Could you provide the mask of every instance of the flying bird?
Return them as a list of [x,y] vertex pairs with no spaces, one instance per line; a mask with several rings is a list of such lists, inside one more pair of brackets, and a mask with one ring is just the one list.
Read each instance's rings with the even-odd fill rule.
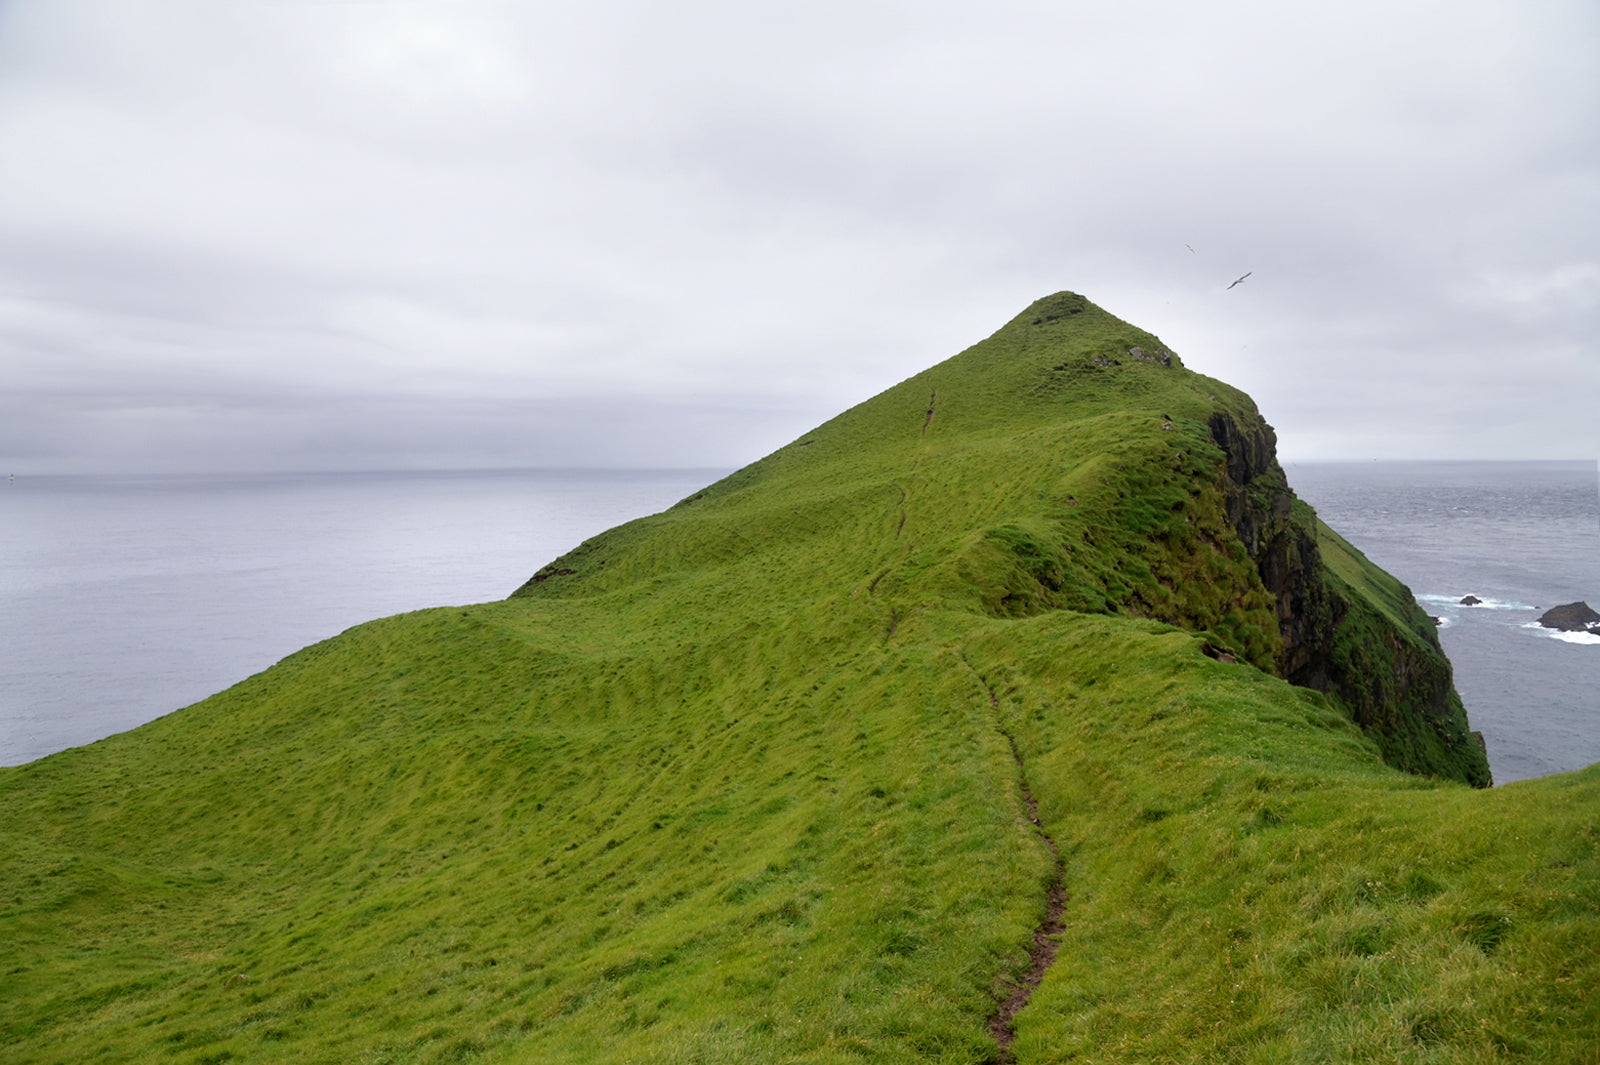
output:
[[1254,272],[1250,271],[1233,281],[1227,288],[1229,290],[1242,282]]
[[1192,254],[1197,254],[1190,244],[1185,243],[1185,247],[1190,250]]

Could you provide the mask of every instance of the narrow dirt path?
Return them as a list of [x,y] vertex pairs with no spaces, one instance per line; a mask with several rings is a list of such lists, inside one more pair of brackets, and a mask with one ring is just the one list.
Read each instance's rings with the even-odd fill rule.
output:
[[[1059,948],[1058,938],[1063,928],[1066,901],[1065,870],[1057,843],[1043,828],[1038,816],[1037,802],[1028,784],[1023,756],[1014,735],[1000,727],[999,732],[1007,741],[1017,767],[1019,788],[1029,824],[1052,854],[1053,874],[1046,895],[1046,906],[1043,920],[1034,932],[1027,970],[989,1020],[989,1029],[998,1046],[997,1062],[1001,1065],[1013,1065],[1014,1018],[1028,1003],[1056,958]],[[993,709],[999,710],[999,699],[993,690],[962,655],[963,661],[984,689]]]
[[1059,947],[1058,938],[1063,928],[1066,900],[1065,871],[1056,842],[1042,827],[1039,820],[1036,800],[1027,784],[1023,759],[1014,737],[1008,733],[1002,733],[1006,737],[1018,768],[1020,789],[1030,823],[1051,852],[1054,867],[1052,879],[1047,892],[1045,917],[1034,933],[1027,971],[990,1020],[989,1028],[999,1047],[998,1062],[1002,1065],[1013,1065],[1011,1046],[1015,1037],[1014,1018],[1028,1003],[1056,958]]

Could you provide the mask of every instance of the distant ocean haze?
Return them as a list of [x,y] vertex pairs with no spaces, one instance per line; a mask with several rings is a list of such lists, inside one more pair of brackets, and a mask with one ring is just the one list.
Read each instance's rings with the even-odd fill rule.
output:
[[[0,486],[0,637],[7,651],[0,672],[0,764],[17,764],[125,730],[203,698],[351,625],[402,611],[503,598],[545,564],[593,534],[675,503],[722,476],[726,470],[612,471],[382,473],[221,477],[25,477]],[[1444,621],[1441,637],[1474,728],[1484,731],[1497,783],[1579,768],[1600,760],[1600,639],[1557,635],[1536,625],[1539,610],[1578,599],[1600,600],[1600,569],[1593,548],[1600,525],[1595,466],[1585,463],[1367,463],[1289,463],[1289,482],[1333,527],[1410,587],[1426,610]],[[1483,607],[1459,606],[1468,593],[1485,600]]]
[[0,485],[0,727],[0,765],[14,765],[126,730],[215,693],[304,647],[364,621],[411,610],[504,598],[543,565],[593,535],[633,518],[660,511],[724,475],[726,470],[587,470],[148,477],[22,477]]

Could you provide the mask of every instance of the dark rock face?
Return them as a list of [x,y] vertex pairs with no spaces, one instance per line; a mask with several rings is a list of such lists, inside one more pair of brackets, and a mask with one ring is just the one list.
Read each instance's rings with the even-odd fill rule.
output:
[[1600,626],[1600,614],[1590,608],[1586,602],[1581,601],[1559,606],[1546,611],[1539,619],[1540,626],[1571,632],[1588,632]]
[[1258,417],[1253,425],[1241,426],[1230,414],[1218,411],[1209,421],[1212,438],[1227,455],[1226,516],[1256,565],[1265,587],[1277,598],[1276,614],[1284,646],[1279,672],[1293,683],[1325,692],[1329,686],[1328,662],[1333,630],[1343,613],[1343,604],[1331,598],[1321,576],[1322,564],[1313,529],[1303,528],[1292,520],[1294,498],[1275,459],[1275,431]]
[[1244,489],[1251,481],[1265,473],[1275,464],[1276,437],[1273,429],[1257,416],[1254,426],[1241,427],[1230,414],[1224,411],[1216,411],[1209,420],[1209,428],[1213,439],[1226,455],[1229,480],[1240,489]]
[[1267,590],[1275,596],[1283,650],[1278,671],[1292,683],[1328,693],[1344,704],[1354,721],[1378,742],[1388,762],[1408,771],[1447,776],[1485,787],[1491,783],[1486,755],[1466,729],[1466,715],[1455,692],[1451,667],[1439,646],[1435,624],[1418,607],[1414,632],[1400,632],[1372,605],[1326,570],[1320,553],[1315,512],[1294,496],[1275,457],[1276,434],[1259,415],[1245,425],[1221,410],[1209,418],[1210,435],[1226,456],[1225,508],[1227,519],[1245,546]]
[[1481,605],[1482,600],[1474,595],[1469,594],[1459,601],[1460,605],[1471,606]]

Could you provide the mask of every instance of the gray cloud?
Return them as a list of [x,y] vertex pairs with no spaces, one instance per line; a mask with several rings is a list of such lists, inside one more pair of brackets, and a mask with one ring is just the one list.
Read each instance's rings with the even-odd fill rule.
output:
[[1038,295],[1068,287],[1164,337],[1192,366],[1251,391],[1292,457],[1587,457],[1595,454],[1600,191],[1600,14],[1588,3],[1354,4],[1314,11],[1273,4],[959,4],[655,5],[49,3],[11,0],[0,19],[0,462],[22,469],[217,468],[741,463],[988,333]]

